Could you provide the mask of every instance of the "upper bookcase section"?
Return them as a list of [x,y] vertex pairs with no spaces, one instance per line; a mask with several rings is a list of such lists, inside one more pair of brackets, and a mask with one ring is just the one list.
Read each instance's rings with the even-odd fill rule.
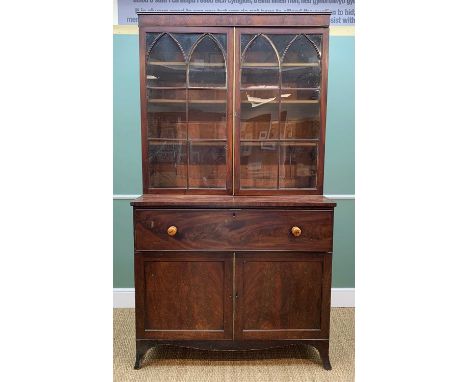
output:
[[143,193],[179,194],[242,195],[323,194],[326,100],[328,61],[329,13],[308,14],[201,14],[140,13],[140,57]]

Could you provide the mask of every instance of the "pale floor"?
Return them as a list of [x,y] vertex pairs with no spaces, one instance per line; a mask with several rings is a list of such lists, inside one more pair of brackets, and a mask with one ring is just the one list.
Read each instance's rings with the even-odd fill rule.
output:
[[114,309],[114,381],[156,381],[173,382],[178,381],[213,382],[227,381],[265,382],[288,381],[292,382],[309,381],[354,381],[354,308],[332,308],[331,319],[330,359],[333,371],[326,371],[322,367],[319,355],[315,350],[300,346],[293,346],[281,349],[245,352],[212,352],[165,346],[149,350],[142,362],[141,370],[133,370],[135,352],[134,335],[134,309]]

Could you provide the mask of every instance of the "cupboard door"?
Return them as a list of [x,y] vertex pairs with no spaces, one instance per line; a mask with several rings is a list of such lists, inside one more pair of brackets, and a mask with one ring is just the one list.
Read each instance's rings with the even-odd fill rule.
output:
[[323,187],[323,169],[325,130],[328,40],[328,30],[320,28],[314,29],[289,29],[237,28],[236,33],[236,74],[239,84],[235,94],[237,115],[236,124],[235,181],[235,194],[244,195],[305,194],[321,194]]
[[231,45],[233,41],[230,28],[178,28],[176,32],[169,28],[156,30],[152,29],[142,34],[140,45],[143,66],[142,77],[142,127],[143,173],[144,193],[161,193],[232,194],[232,50]]
[[260,252],[240,253],[236,252],[235,257],[236,290],[235,325],[235,332],[234,339],[239,340],[262,340],[313,339],[328,338],[329,332],[329,324],[331,268],[331,254]]
[[135,253],[136,315],[137,339],[197,340],[222,339],[232,339],[232,287],[233,253],[195,253],[154,252],[150,253]]

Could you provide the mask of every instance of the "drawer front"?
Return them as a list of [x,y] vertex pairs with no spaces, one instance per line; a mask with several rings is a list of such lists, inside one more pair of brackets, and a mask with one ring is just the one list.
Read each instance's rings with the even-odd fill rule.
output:
[[[135,233],[135,250],[142,250],[256,250],[290,250],[328,252],[332,251],[333,225],[333,210],[231,210],[227,209],[211,210],[153,210],[135,209],[134,215]],[[297,227],[301,230],[299,236],[292,235],[292,227]],[[177,227],[169,231],[172,235],[168,233],[169,227]]]

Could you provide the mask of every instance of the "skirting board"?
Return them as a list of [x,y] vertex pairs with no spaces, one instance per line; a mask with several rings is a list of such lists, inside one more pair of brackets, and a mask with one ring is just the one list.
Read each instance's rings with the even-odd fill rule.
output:
[[[355,307],[355,288],[332,288],[331,293],[331,307]],[[135,304],[134,295],[135,295],[134,288],[113,288],[113,308],[134,308]]]

